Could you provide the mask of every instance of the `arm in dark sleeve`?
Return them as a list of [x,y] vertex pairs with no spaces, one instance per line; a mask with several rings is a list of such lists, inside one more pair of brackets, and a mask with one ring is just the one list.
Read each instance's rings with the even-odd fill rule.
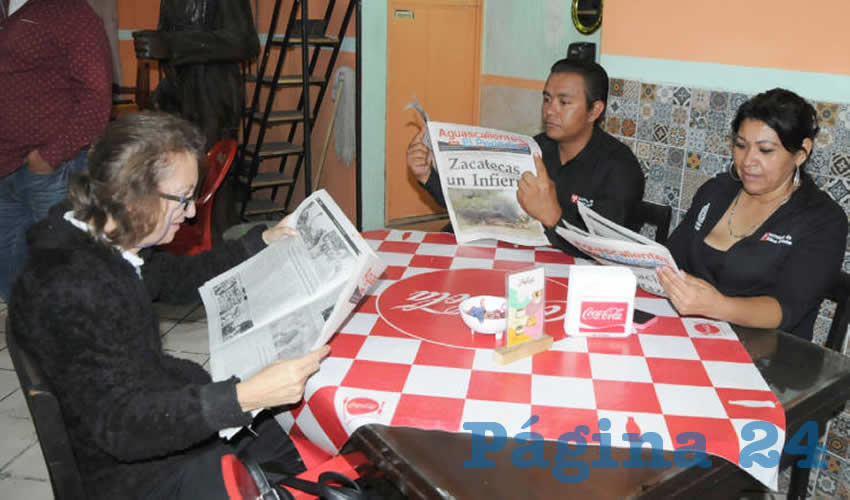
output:
[[168,63],[176,65],[197,63],[238,62],[256,57],[259,52],[259,41],[253,19],[249,0],[222,0],[217,3],[219,11],[216,17],[216,29],[195,31],[171,31],[170,26],[161,23],[159,35],[165,40],[168,48]]
[[[63,342],[74,347],[76,362],[66,373],[52,378],[61,394],[66,394],[62,404],[73,407],[72,414],[87,415],[82,423],[98,447],[119,460],[128,462],[153,458],[185,449],[209,438],[223,428],[246,425],[251,421],[250,413],[243,412],[236,397],[236,379],[204,384],[188,383],[150,365],[150,360],[138,352],[139,338],[149,334],[150,323],[132,312],[139,305],[133,303],[135,295],[110,284],[109,276],[88,280],[84,277],[58,277],[57,283],[40,294],[42,315],[48,317],[59,309],[68,311],[61,324]],[[127,283],[126,278],[116,277],[112,283]],[[70,288],[78,291],[70,298],[66,292]]]
[[111,89],[112,79],[109,47],[102,21],[92,11],[77,12],[81,9],[73,9],[54,41],[65,58],[64,62],[68,88],[67,93],[67,100],[71,105],[68,115],[54,117],[65,125],[60,133],[38,150],[41,155],[54,169],[62,162],[73,158],[103,132],[108,122],[111,108]]
[[847,236],[847,218],[843,211],[836,207],[828,207],[828,209],[806,214],[805,231],[800,238],[794,238],[790,254],[781,269],[776,270],[778,278],[773,293],[767,293],[778,300],[782,309],[782,322],[779,328],[786,331],[791,331],[811,309],[819,303],[841,269]]
[[198,289],[203,283],[237,265],[266,247],[261,235],[266,227],[257,227],[248,232],[245,236],[237,240],[223,242],[211,250],[194,256],[175,256],[165,252],[154,252],[142,267],[142,276],[146,287],[152,299],[174,304],[187,303],[199,298]]
[[192,361],[164,354],[162,360],[164,368],[173,376],[178,379],[187,381],[185,383],[204,384],[209,384],[212,380],[208,372],[200,365]]
[[432,168],[431,170],[431,174],[425,184],[420,183],[432,197],[441,207],[446,208],[446,202],[443,193],[439,176],[436,170]]

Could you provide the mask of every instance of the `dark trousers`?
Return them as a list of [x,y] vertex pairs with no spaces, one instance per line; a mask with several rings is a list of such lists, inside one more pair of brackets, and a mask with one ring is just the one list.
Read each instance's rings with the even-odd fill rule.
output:
[[222,476],[221,457],[227,454],[235,454],[243,459],[247,458],[259,464],[273,463],[276,470],[281,470],[293,475],[303,472],[305,468],[298,452],[291,440],[275,420],[270,411],[259,413],[251,428],[256,435],[243,429],[229,442],[222,441],[197,454],[187,458],[183,463],[156,481],[141,497],[147,499],[159,499],[192,500],[197,499],[228,500]]

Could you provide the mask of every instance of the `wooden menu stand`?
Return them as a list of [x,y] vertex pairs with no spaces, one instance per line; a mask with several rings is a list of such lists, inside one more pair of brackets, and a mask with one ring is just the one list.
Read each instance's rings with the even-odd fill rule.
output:
[[502,365],[509,364],[523,358],[531,356],[549,349],[553,343],[553,338],[545,334],[541,337],[510,346],[501,347],[494,350],[494,361]]

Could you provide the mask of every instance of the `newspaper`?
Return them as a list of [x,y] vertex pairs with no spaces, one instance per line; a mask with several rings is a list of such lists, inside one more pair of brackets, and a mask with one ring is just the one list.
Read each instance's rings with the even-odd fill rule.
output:
[[532,154],[542,154],[535,140],[528,136],[499,130],[441,122],[427,121],[428,135],[449,214],[458,244],[488,238],[529,246],[550,245],[541,223],[526,213],[518,203],[516,195],[519,179],[524,172],[537,173]]
[[655,267],[668,266],[678,272],[675,261],[667,248],[660,244],[603,217],[581,203],[577,203],[578,210],[588,230],[585,231],[563,220],[564,227],[556,227],[557,233],[574,246],[603,265],[617,265],[629,267],[636,276],[638,286],[649,293],[661,296],[667,296],[657,277]]
[[[205,283],[199,290],[207,313],[210,349],[210,367],[213,380],[223,380],[235,375],[244,381],[275,360],[297,358],[326,344],[386,267],[328,194],[322,189],[305,199],[292,214],[296,235],[281,239],[239,265]],[[239,429],[222,432],[226,437]]]

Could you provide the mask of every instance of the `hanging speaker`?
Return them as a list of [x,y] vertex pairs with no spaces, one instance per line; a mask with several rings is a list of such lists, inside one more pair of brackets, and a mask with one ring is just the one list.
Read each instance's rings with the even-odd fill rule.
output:
[[567,54],[567,59],[576,59],[590,61],[595,61],[595,43],[589,42],[577,42],[569,44]]

